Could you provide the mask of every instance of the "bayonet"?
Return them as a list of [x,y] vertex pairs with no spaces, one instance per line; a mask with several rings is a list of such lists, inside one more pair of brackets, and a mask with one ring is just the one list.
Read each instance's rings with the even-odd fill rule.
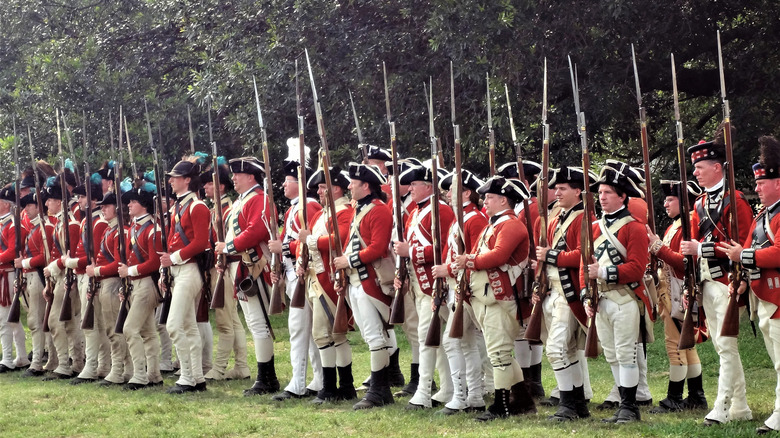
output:
[[128,155],[132,169],[134,182],[138,180],[139,177],[135,163],[130,141],[128,127],[126,117],[124,117],[124,126]]
[[489,73],[486,73],[486,84],[487,118],[489,138],[488,137],[489,145],[489,176],[491,177],[495,175],[496,171],[495,141],[495,135],[492,118],[492,105],[490,91],[490,80]]
[[[194,154],[195,152],[194,135],[191,114],[190,106],[188,104],[187,107],[188,124],[189,130],[189,137],[191,153]],[[151,137],[151,133],[150,131],[150,135]],[[146,101],[145,104],[146,106]]]

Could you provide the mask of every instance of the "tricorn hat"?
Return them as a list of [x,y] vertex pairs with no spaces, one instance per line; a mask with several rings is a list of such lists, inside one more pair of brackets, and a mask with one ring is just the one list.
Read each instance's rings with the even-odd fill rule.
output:
[[[665,197],[668,196],[680,197],[680,191],[681,181],[673,180],[661,180],[660,182],[661,190]],[[687,192],[690,199],[694,199],[703,193],[703,190],[695,181],[687,180]]]
[[[225,185],[225,191],[227,192],[232,191],[234,187],[232,181],[230,177],[230,172],[227,164],[218,164],[220,184]],[[201,184],[204,185],[210,182],[213,182],[213,168],[209,168],[209,169],[201,173],[200,176]]]
[[116,205],[117,203],[117,198],[114,192],[108,192],[103,198],[102,200],[101,200],[96,204],[98,207],[106,205]]
[[[461,169],[461,179],[463,188],[474,191],[478,190],[485,182],[476,177],[473,173],[466,169]],[[439,180],[439,188],[442,190],[450,190],[451,187],[457,173],[453,170],[453,172],[448,173]]]
[[379,168],[374,165],[351,162],[349,165],[349,171],[348,171],[350,179],[357,180],[371,184],[380,186],[388,183],[387,180],[382,174]]
[[[529,182],[534,180],[536,176],[540,174],[542,170],[541,164],[528,160],[523,160],[523,167],[524,175]],[[497,170],[497,174],[498,174],[506,178],[519,178],[517,162],[510,162],[500,166]]]
[[198,157],[193,156],[193,157],[186,158],[176,163],[173,167],[167,174],[168,176],[173,177],[194,178],[198,178],[201,170],[201,165],[197,161]]
[[531,198],[530,192],[524,183],[516,179],[508,179],[499,175],[495,175],[487,180],[476,190],[481,196],[489,193],[505,196],[514,202],[520,202]]
[[[341,187],[345,192],[350,184],[349,174],[336,166],[330,167],[330,175],[332,184]],[[322,168],[319,168],[312,173],[307,182],[307,188],[310,190],[317,190],[320,183],[321,184],[325,184],[325,176]]]
[[[23,208],[30,204],[34,204],[38,201],[37,200],[34,194],[34,191],[31,191],[31,192],[24,196],[20,198],[20,208]],[[42,201],[45,201],[45,198],[42,198]]]
[[[556,184],[567,183],[573,187],[577,187],[584,190],[584,174],[581,167],[572,167],[563,165],[559,169],[555,169],[550,178],[548,184],[549,188],[553,188]],[[590,182],[595,182],[599,177],[591,171],[588,172]]]
[[[98,185],[94,184],[90,184],[91,188],[91,193],[90,193],[92,200],[100,201],[103,197],[102,187]],[[86,192],[85,185],[81,184],[82,185],[76,186],[73,190],[73,194],[76,195],[86,196]]]
[[17,202],[16,201],[14,187],[15,183],[9,183],[0,190],[0,200],[7,201],[13,203]]
[[[422,166],[422,162],[415,158],[410,157],[410,158],[399,159],[398,162],[399,171],[399,175],[410,168],[412,166]],[[393,175],[392,161],[386,161],[385,165],[388,170],[389,175]]]
[[591,190],[595,192],[601,184],[606,184],[620,189],[629,197],[642,198],[642,191],[638,186],[636,180],[636,174],[628,164],[617,160],[607,160],[599,175],[598,179],[591,185]]
[[255,157],[249,156],[247,157],[243,157],[232,159],[229,162],[230,169],[233,174],[242,173],[251,174],[255,176],[255,180],[258,181],[262,180],[265,176],[265,164]]
[[367,145],[367,159],[374,159],[386,161],[392,161],[392,156],[389,150],[372,145]]

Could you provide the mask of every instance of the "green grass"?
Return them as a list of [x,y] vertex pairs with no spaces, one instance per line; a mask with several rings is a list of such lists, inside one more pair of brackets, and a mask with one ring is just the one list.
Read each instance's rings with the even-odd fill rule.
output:
[[[42,382],[38,379],[22,379],[19,373],[0,375],[0,434],[4,437],[99,436],[210,436],[226,437],[261,436],[323,437],[344,436],[442,436],[541,437],[570,435],[599,437],[626,436],[750,436],[773,409],[776,378],[760,334],[754,338],[748,324],[743,324],[740,336],[740,348],[746,373],[748,398],[755,420],[706,429],[699,426],[706,412],[688,412],[679,414],[651,415],[643,407],[643,422],[619,427],[599,422],[611,413],[592,410],[594,417],[590,420],[563,424],[551,423],[545,419],[555,411],[551,408],[539,408],[539,415],[495,421],[488,424],[475,422],[470,414],[444,418],[433,415],[434,410],[409,412],[404,410],[406,398],[389,407],[357,412],[351,411],[351,402],[314,407],[307,400],[272,402],[269,396],[244,398],[241,391],[251,385],[251,380],[211,383],[205,393],[170,396],[159,388],[130,392],[114,388],[102,388],[89,384],[74,386],[62,381]],[[669,366],[663,348],[661,325],[656,325],[656,342],[649,347],[649,381],[655,403],[665,397]],[[289,348],[286,315],[272,318],[277,336],[275,345],[276,369],[283,386],[290,379]],[[710,404],[714,401],[718,375],[717,357],[709,342],[699,348],[703,363],[705,388]],[[589,363],[596,404],[602,402],[613,383],[612,376],[604,360],[600,358]],[[353,346],[355,379],[357,383],[369,374],[368,350],[357,333],[350,333],[350,340]],[[402,370],[407,373],[410,357],[405,339],[399,329],[399,340],[402,344]],[[547,391],[555,385],[553,374],[545,362],[543,378]],[[250,365],[255,362],[249,336]],[[172,385],[175,378],[166,378],[166,386]]]

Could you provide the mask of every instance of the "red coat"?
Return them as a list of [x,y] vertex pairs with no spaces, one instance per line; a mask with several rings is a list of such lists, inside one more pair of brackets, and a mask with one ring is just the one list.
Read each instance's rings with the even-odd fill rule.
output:
[[[680,252],[680,245],[682,241],[682,228],[678,227],[671,238],[669,246],[665,245],[661,246],[656,256],[670,267],[673,271],[675,277],[680,279],[684,278],[685,266],[685,257]],[[665,233],[669,233],[674,223],[668,227]]]
[[[352,243],[349,238],[343,241],[344,251],[352,268],[357,268],[361,266],[365,266],[368,274],[367,278],[360,281],[365,293],[389,306],[392,301],[392,297],[385,295],[379,284],[379,281],[373,267],[372,263],[383,257],[387,257],[389,252],[390,238],[390,232],[393,222],[393,218],[386,204],[375,198],[371,202],[374,206],[362,219],[358,225],[357,231],[362,238],[366,245],[357,252],[351,252]],[[360,206],[355,211],[352,223],[360,211]]]
[[[55,226],[56,237],[55,244],[50,246],[51,260],[56,260],[57,267],[61,270],[66,269],[60,257],[69,250],[71,254],[75,254],[78,245],[80,241],[80,225],[71,214],[68,225],[69,229],[70,248],[66,247],[65,243],[64,233],[62,229],[64,222],[60,221]],[[56,219],[59,220],[59,215]]]
[[[434,249],[432,243],[432,218],[431,209],[428,208],[433,197],[418,205],[415,211],[408,219],[405,226],[405,235],[410,247],[410,261],[419,281],[423,293],[430,296],[433,291],[433,280],[432,269],[434,265]],[[440,201],[439,207],[440,221],[439,242],[442,242],[442,251],[446,241],[448,231],[454,220],[454,214],[449,206]],[[417,233],[413,234],[414,220],[418,220]],[[440,256],[447,255],[444,251]],[[422,212],[421,217],[417,216]]]
[[[702,255],[705,257],[708,251],[714,249],[714,257],[726,263],[728,258],[724,252],[718,247],[717,243],[723,241],[728,242],[729,240],[723,232],[729,230],[729,216],[733,206],[729,205],[724,210],[713,233],[713,237],[712,242],[702,244]],[[753,220],[753,212],[741,191],[736,191],[737,205],[737,219],[739,226],[739,238],[734,240],[741,242],[745,242],[750,233],[750,228],[748,224],[751,224]],[[692,239],[701,240],[704,236],[701,235],[699,225],[701,219],[698,214],[696,206],[702,205],[706,206],[706,202],[708,195],[705,191],[695,202],[691,217],[691,221]],[[729,284],[728,275],[724,275],[714,280],[720,282],[725,285]],[[728,190],[724,190],[723,199],[728,199],[729,195]]]
[[[35,220],[31,220],[31,224],[32,228],[28,234],[26,242],[24,265],[25,265],[24,273],[34,272],[37,269],[45,267],[47,263],[47,258],[50,254],[46,254],[44,246],[43,236],[39,223],[39,219],[35,217]],[[45,227],[46,233],[46,243],[50,249],[53,244],[53,236],[54,226],[47,223]]]
[[[328,223],[328,228],[331,232],[331,234],[319,236],[317,240],[317,248],[321,256],[324,268],[324,271],[316,275],[318,280],[324,291],[333,302],[337,302],[338,296],[334,288],[334,279],[331,275],[331,267],[332,249],[335,248],[333,240],[335,235]],[[338,231],[341,242],[346,242],[354,214],[354,210],[347,200],[343,210],[337,212]],[[318,221],[327,210],[321,209],[309,217],[309,229],[312,230]],[[300,256],[300,252],[301,246],[296,244],[296,257]]]
[[[581,232],[582,222],[587,215],[583,212],[573,219],[566,229],[566,233],[562,238],[565,243],[565,248],[561,250],[553,249],[549,250],[544,261],[550,265],[560,269],[566,269],[571,280],[573,289],[578,295],[581,289],[580,274],[579,270],[581,265]],[[550,220],[547,231],[547,245],[552,247],[556,229],[559,223],[563,211],[559,209],[557,214]],[[579,299],[568,304],[579,321],[585,324],[587,319],[582,303]],[[583,207],[580,203],[580,209]],[[568,214],[574,214],[574,211]]]
[[[642,282],[649,259],[649,253],[648,249],[649,243],[645,226],[636,219],[622,226],[617,232],[615,237],[626,249],[626,254],[622,263],[617,265],[617,281],[606,280],[607,284],[629,284],[638,282],[639,286],[633,290],[644,303],[648,312],[652,315],[652,304],[644,289]],[[601,234],[601,229],[598,223],[592,223],[592,230],[594,242]],[[580,284],[584,284],[584,273],[587,267],[580,264]]]
[[[2,248],[0,248],[0,269],[2,270],[13,269],[13,263],[16,256],[16,229],[14,225],[13,214],[9,213],[6,217],[0,220],[0,239],[2,239]],[[22,235],[22,242],[24,242],[28,231],[22,226],[20,231]]]
[[[513,210],[507,210],[499,215],[499,219],[504,216],[509,216],[509,219],[502,221],[494,226],[490,224],[484,229],[468,258],[466,265],[468,275],[470,271],[484,270],[488,273],[496,300],[510,301],[514,299],[513,290],[514,285],[510,278],[508,273],[499,268],[504,265],[517,266],[528,257],[529,245],[529,237],[525,224],[516,217]],[[480,241],[484,235],[491,227],[495,228],[492,234],[487,240],[488,252],[480,252]],[[484,291],[472,291],[473,295]]]
[[[78,265],[75,270],[76,274],[84,274],[86,271],[86,267],[88,264],[88,260],[84,245],[86,238],[86,234],[85,230],[86,224],[86,217],[81,221],[80,228],[80,237],[76,250],[74,257],[78,259]],[[100,217],[99,210],[96,210],[93,214],[93,254],[97,254],[99,252],[101,243],[108,228],[108,223]]]
[[[134,219],[125,236],[125,242],[127,249],[127,260],[131,279],[145,278],[160,269],[160,258],[158,252],[162,251],[160,234],[152,220],[151,213],[139,219]],[[115,253],[119,255],[118,238],[115,247]],[[152,223],[141,231],[140,231],[146,223]],[[138,257],[139,253],[143,260]]]
[[[282,228],[283,244],[283,252],[285,256],[292,257],[297,253],[299,240],[296,237],[301,228],[299,209],[297,203],[294,209],[293,205],[285,211],[283,230]],[[307,220],[311,223],[311,218],[322,210],[322,206],[317,202],[312,199],[307,198],[306,207],[306,214]],[[291,212],[293,212],[294,218],[290,219]],[[294,239],[290,236],[296,236]],[[287,228],[289,223],[290,229]]]
[[[228,196],[224,195],[221,199],[222,207],[222,215],[223,233],[226,233],[228,224],[228,219],[232,206],[232,202]],[[210,245],[213,250],[214,242],[218,241],[217,237],[216,228],[216,208],[212,207],[211,209],[210,238]]]
[[[209,248],[209,233],[210,213],[208,208],[202,201],[198,200],[195,193],[190,192],[177,200],[172,208],[172,213],[168,235],[168,246],[174,260],[179,259],[183,262],[191,259]],[[186,237],[187,243],[177,231],[176,226],[177,221],[180,224]],[[177,211],[181,207],[180,220],[177,220]],[[181,208],[186,204],[187,208]]]
[[[241,232],[230,241],[225,243],[229,255],[236,255],[253,248],[260,257],[264,254],[261,244],[265,246],[270,238],[269,226],[277,227],[276,219],[271,217],[271,207],[266,195],[258,184],[254,189],[255,195],[240,204],[240,210],[236,211],[236,203],[240,202],[240,198],[235,202],[225,227],[232,227],[233,218],[237,216]],[[271,284],[269,267],[267,264],[262,275],[267,284]]]
[[[770,221],[769,227],[774,235],[774,243],[770,240],[767,247],[759,249],[742,251],[742,262],[744,267],[749,270],[760,269],[760,278],[750,281],[751,288],[759,299],[779,306],[770,319],[780,318],[780,294],[777,289],[780,288],[780,214],[775,214]],[[754,233],[757,223],[755,219],[749,230],[748,237],[745,241],[744,248],[751,248],[753,244]],[[760,215],[756,218],[763,220],[764,215]],[[754,258],[745,257],[752,254]]]
[[[107,226],[102,240],[96,253],[95,265],[99,268],[98,273],[100,278],[115,277],[118,275],[119,256],[117,239],[118,235],[117,231],[118,227],[114,219],[113,226]],[[127,227],[124,229],[126,234]]]
[[[488,219],[473,203],[469,203],[464,208],[464,225],[463,235],[466,255],[473,251],[481,233],[488,224]],[[449,238],[445,242],[444,254],[445,253],[444,261],[448,260],[453,261],[458,254],[457,248],[450,245]],[[457,278],[458,268],[452,263],[447,266],[450,277]],[[450,232],[453,232],[452,228],[457,227],[457,222],[455,219],[450,228]],[[471,212],[475,213],[467,221],[465,218]]]

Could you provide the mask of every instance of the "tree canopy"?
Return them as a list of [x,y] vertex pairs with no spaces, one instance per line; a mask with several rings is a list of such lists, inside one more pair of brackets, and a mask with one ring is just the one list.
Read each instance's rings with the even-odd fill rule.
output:
[[[762,134],[778,134],[776,103],[780,97],[778,51],[780,4],[770,0],[672,0],[658,3],[638,0],[578,0],[571,2],[516,0],[382,0],[206,0],[195,2],[168,0],[5,0],[0,7],[0,133],[4,158],[10,158],[12,117],[23,130],[30,125],[37,154],[42,157],[56,155],[55,108],[67,116],[80,157],[82,110],[86,115],[86,133],[93,165],[109,157],[109,112],[116,118],[121,104],[127,117],[138,166],[151,163],[142,102],[148,100],[155,138],[169,164],[189,150],[187,105],[192,105],[196,150],[208,150],[206,98],[213,99],[214,136],[223,155],[259,154],[260,138],[251,79],[256,76],[274,164],[286,156],[285,139],[296,134],[295,60],[298,64],[307,142],[316,152],[318,140],[304,48],[310,55],[334,162],[358,161],[357,140],[347,92],[352,91],[364,136],[370,144],[389,146],[381,62],[387,63],[390,102],[402,155],[429,156],[427,110],[422,87],[432,77],[437,134],[442,138],[447,165],[451,164],[453,142],[450,117],[449,62],[454,64],[455,96],[465,167],[484,173],[487,156],[486,74],[489,80],[499,163],[513,159],[504,84],[508,87],[519,136],[527,159],[538,159],[541,149],[542,65],[547,58],[552,165],[579,163],[579,147],[567,56],[577,65],[582,110],[586,117],[594,164],[610,157],[640,164],[639,128],[630,45],[635,44],[642,94],[649,121],[650,145],[655,178],[675,177],[676,164],[670,55],[675,54],[686,143],[710,138],[722,117],[715,31],[721,30],[727,91],[735,127],[736,166],[742,187],[750,187],[749,164],[756,160],[756,139]],[[11,181],[11,159],[2,159],[0,170]]]

